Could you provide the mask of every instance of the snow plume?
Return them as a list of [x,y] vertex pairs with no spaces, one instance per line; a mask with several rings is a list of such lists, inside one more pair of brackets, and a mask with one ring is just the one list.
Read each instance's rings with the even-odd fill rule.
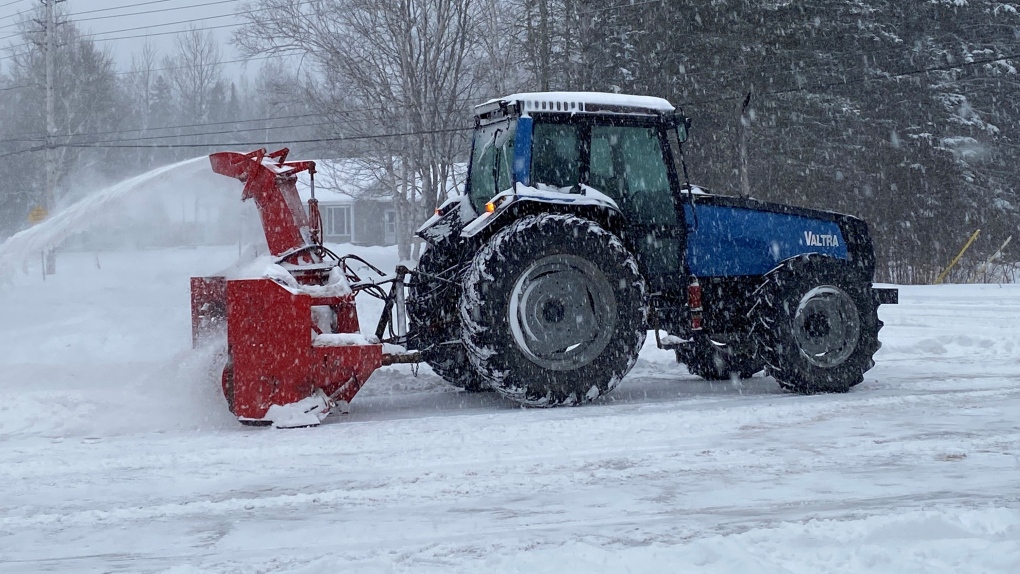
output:
[[53,214],[45,221],[16,234],[0,245],[0,279],[11,271],[39,258],[41,252],[57,247],[70,236],[89,229],[108,219],[117,201],[132,193],[146,190],[157,184],[165,185],[185,176],[193,176],[203,170],[209,172],[206,155],[160,167],[83,196],[77,201]]

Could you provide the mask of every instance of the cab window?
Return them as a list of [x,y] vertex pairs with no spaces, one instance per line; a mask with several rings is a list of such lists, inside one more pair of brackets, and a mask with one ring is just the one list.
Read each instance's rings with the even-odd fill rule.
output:
[[676,218],[666,165],[664,161],[658,129],[653,127],[617,126],[593,126],[591,132],[591,146],[589,180],[591,186],[613,198],[630,221],[655,225],[676,225]]
[[565,191],[579,183],[580,163],[579,158],[580,154],[577,128],[573,125],[549,123],[536,123],[533,133],[533,146],[531,172],[532,185],[541,188],[543,185]]
[[515,123],[487,127],[476,132],[470,177],[470,191],[469,198],[473,207],[477,213],[483,213],[485,204],[495,195],[512,187],[513,183],[511,173],[514,150]]

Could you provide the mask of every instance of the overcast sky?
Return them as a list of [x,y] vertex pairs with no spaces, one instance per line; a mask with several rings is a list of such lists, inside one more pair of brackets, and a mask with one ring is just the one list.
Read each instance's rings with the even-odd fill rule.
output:
[[[132,53],[139,52],[147,37],[162,56],[173,48],[173,32],[184,30],[190,25],[206,28],[220,27],[210,30],[221,44],[223,61],[239,59],[239,55],[229,43],[230,34],[241,21],[234,13],[244,0],[67,0],[61,5],[82,31],[92,33],[99,45],[110,49],[120,70],[128,70]],[[11,26],[17,19],[18,13],[40,5],[40,0],[0,0],[0,39],[17,31]],[[231,76],[237,76],[245,69],[241,63],[227,63],[224,70]],[[251,78],[257,70],[258,63],[252,63],[247,73]],[[0,42],[4,46],[10,45],[11,39]]]

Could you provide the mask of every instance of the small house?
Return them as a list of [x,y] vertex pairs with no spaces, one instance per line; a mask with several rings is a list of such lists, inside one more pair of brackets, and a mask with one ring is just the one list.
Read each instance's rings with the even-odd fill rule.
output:
[[[396,244],[397,214],[393,206],[392,195],[370,169],[354,160],[317,160],[317,172],[315,176],[315,194],[322,218],[323,240],[328,243],[346,243],[365,246],[386,246]],[[301,172],[297,186],[302,202],[306,204],[311,195],[310,180],[308,172]]]

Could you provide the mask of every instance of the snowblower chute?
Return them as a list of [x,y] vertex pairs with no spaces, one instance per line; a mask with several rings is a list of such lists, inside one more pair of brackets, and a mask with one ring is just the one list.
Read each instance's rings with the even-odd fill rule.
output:
[[[227,330],[227,362],[222,375],[222,388],[230,410],[242,423],[283,427],[317,425],[334,407],[343,411],[374,370],[385,364],[416,361],[416,355],[402,351],[406,334],[403,311],[404,280],[408,272],[403,266],[389,277],[354,255],[339,257],[322,245],[320,215],[314,195],[314,161],[286,162],[287,148],[268,154],[262,149],[250,153],[224,152],[209,155],[214,172],[244,181],[242,200],[255,199],[270,252],[274,259],[260,279],[227,279],[223,277],[196,277],[191,280],[193,345]],[[361,335],[355,302],[356,295],[363,291],[387,301],[375,336]],[[297,174],[304,170],[310,172],[312,196],[306,214],[296,188]],[[357,260],[380,277],[363,281],[351,267]],[[390,338],[383,339],[389,327]]]

